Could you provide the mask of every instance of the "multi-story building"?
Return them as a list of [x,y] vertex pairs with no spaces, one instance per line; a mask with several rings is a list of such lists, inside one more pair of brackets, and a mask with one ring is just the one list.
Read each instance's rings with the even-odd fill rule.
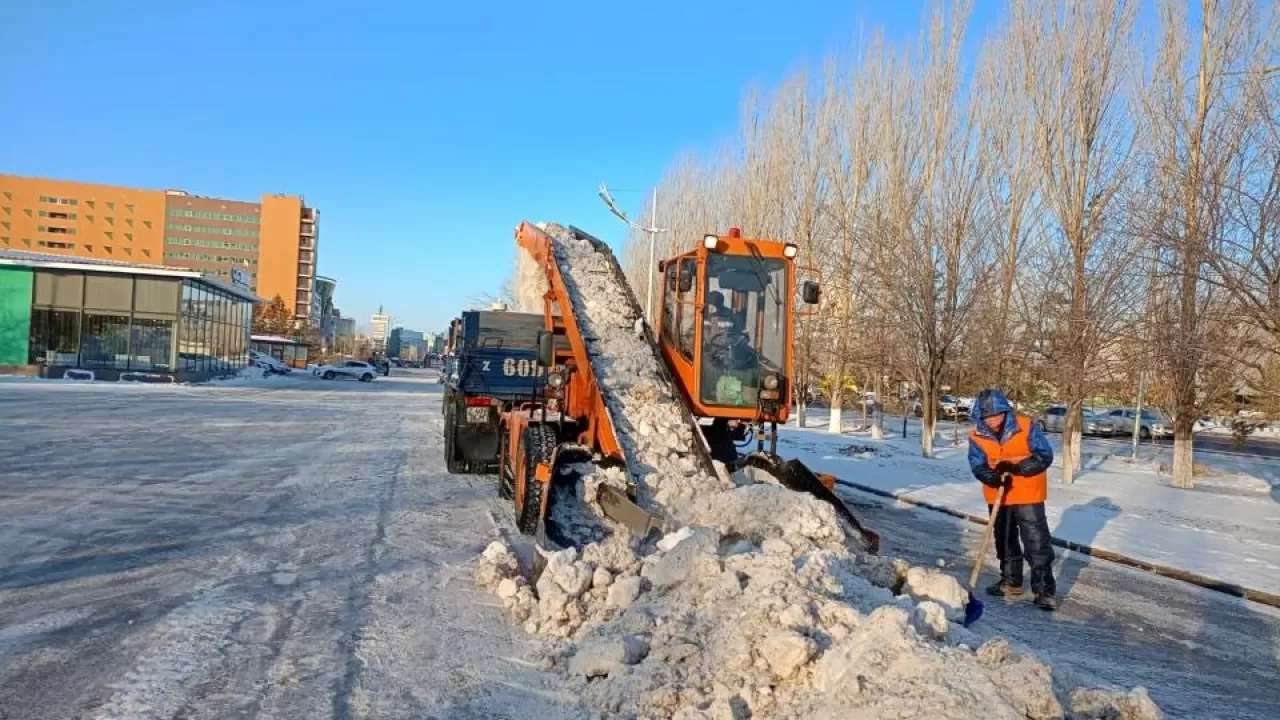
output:
[[319,320],[314,311],[318,214],[298,196],[264,195],[258,203],[195,196],[180,190],[146,190],[0,174],[0,249],[23,250],[98,259],[157,264],[192,269],[225,282],[231,281],[233,268],[247,272],[251,292],[270,301],[278,294],[299,321],[313,324]]
[[315,276],[315,296],[312,309],[312,317],[317,320],[313,323],[320,329],[323,346],[327,348],[332,347],[335,341],[335,322],[337,315],[333,299],[337,283],[335,279],[323,276]]
[[424,359],[426,354],[426,344],[423,332],[397,327],[390,331],[387,347],[387,353],[389,357],[396,357],[408,361],[418,361]]
[[355,318],[338,316],[335,326],[335,340],[339,342],[349,340],[354,341],[356,334],[356,323]]
[[389,338],[389,332],[391,321],[391,317],[383,312],[382,306],[380,306],[379,311],[371,316],[371,332],[370,337],[374,351],[383,351],[387,349],[387,342]]

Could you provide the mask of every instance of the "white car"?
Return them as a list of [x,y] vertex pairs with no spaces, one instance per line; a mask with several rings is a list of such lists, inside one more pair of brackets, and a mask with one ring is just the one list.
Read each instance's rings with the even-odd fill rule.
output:
[[353,377],[363,382],[370,382],[379,374],[379,370],[371,364],[359,361],[346,361],[338,363],[322,365],[315,368],[313,373],[327,380],[331,380],[341,376]]
[[269,355],[251,349],[248,351],[250,364],[260,367],[266,371],[276,374],[284,374],[289,373],[293,370],[283,362]]

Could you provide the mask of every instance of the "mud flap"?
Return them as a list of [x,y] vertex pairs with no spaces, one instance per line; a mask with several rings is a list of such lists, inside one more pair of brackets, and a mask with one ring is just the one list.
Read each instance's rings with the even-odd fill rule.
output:
[[740,465],[752,467],[765,471],[776,478],[783,486],[795,491],[808,493],[831,505],[842,518],[855,530],[859,533],[869,553],[878,554],[880,546],[880,538],[878,534],[862,526],[855,516],[833,491],[834,477],[828,476],[831,484],[824,482],[824,478],[814,473],[796,458],[782,463],[762,453],[754,453],[744,458]]
[[641,540],[645,539],[652,530],[661,528],[660,520],[636,505],[624,491],[608,485],[601,484],[598,489],[597,499],[606,517],[624,526],[637,538]]

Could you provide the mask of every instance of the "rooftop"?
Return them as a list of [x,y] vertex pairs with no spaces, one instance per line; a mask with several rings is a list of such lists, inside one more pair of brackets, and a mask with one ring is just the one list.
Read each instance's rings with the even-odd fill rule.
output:
[[250,292],[207,277],[197,270],[152,264],[70,256],[15,250],[0,250],[0,266],[14,266],[35,268],[114,273],[122,274],[159,276],[192,279],[255,302],[261,302],[260,298]]

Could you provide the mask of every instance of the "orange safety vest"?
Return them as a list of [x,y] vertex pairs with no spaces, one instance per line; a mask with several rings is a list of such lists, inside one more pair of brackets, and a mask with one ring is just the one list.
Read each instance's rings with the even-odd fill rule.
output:
[[[971,441],[977,444],[985,454],[989,466],[994,469],[999,462],[1007,460],[1016,462],[1031,456],[1030,442],[1031,418],[1021,415],[1015,415],[1019,430],[1012,434],[1007,441],[1002,444],[996,439],[979,434],[976,429],[971,430],[969,436]],[[1027,477],[1013,476],[1013,481],[1003,500],[1003,505],[1021,505],[1043,503],[1047,497],[1047,473],[1043,472],[1036,475]],[[984,484],[983,488],[985,500],[988,505],[994,504],[998,490]]]

